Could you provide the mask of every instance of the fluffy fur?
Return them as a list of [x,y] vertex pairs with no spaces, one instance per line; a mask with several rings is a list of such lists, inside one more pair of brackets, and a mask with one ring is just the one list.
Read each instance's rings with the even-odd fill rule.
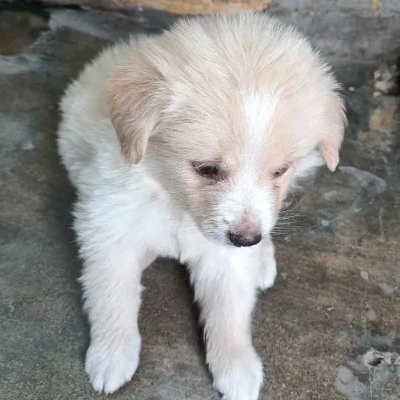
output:
[[262,364],[252,346],[251,317],[258,289],[267,289],[273,285],[276,274],[274,251],[270,235],[289,187],[294,185],[297,178],[306,176],[323,160],[332,171],[337,166],[345,121],[343,102],[337,92],[338,85],[327,66],[299,32],[261,13],[222,15],[180,21],[167,32],[155,37],[139,36],[106,50],[92,63],[68,89],[61,106],[63,117],[59,132],[59,153],[79,196],[74,211],[76,233],[84,266],[81,282],[91,329],[91,340],[86,359],[86,371],[95,390],[107,393],[114,392],[131,379],[138,365],[141,342],[137,320],[141,296],[141,272],[158,256],[173,257],[188,265],[204,328],[207,360],[216,387],[226,400],[257,400],[262,382]]

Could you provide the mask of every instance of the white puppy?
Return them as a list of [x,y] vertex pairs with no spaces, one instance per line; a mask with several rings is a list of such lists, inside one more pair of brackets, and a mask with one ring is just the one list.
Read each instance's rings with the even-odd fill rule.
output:
[[270,234],[288,189],[299,176],[305,176],[323,160],[332,171],[336,168],[346,120],[343,103],[337,91],[338,85],[327,66],[300,33],[263,14],[248,13],[223,15],[180,21],[169,31],[155,37],[138,37],[104,51],[69,88],[62,102],[63,117],[59,133],[59,150],[71,180],[77,189],[78,199],[74,210],[76,232],[84,265],[81,281],[91,328],[91,340],[86,359],[86,370],[95,389],[100,392],[112,393],[131,379],[138,365],[141,342],[138,325],[142,271],[158,256],[173,257],[188,265],[204,328],[208,364],[214,379],[214,385],[226,400],[257,400],[262,382],[262,364],[252,345],[251,317],[258,289],[266,289],[274,284],[276,268]]

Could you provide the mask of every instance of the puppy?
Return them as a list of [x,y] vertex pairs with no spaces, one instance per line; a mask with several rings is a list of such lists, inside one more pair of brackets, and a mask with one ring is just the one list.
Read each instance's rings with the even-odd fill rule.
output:
[[262,364],[252,345],[251,317],[258,290],[272,287],[276,274],[276,266],[270,234],[288,190],[298,179],[307,175],[323,160],[332,172],[337,166],[346,118],[337,83],[329,68],[300,33],[264,14],[240,13],[179,21],[168,31],[157,37],[140,36],[106,50],[92,63],[68,89],[61,106],[63,116],[58,135],[59,153],[79,196],[74,211],[74,225],[83,262],[81,282],[90,326],[91,341],[86,358],[86,371],[95,390],[111,394],[131,379],[138,366],[141,342],[138,324],[142,271],[158,256],[177,258],[188,266],[204,329],[207,363],[213,376],[215,388],[228,400],[257,400],[263,379]]

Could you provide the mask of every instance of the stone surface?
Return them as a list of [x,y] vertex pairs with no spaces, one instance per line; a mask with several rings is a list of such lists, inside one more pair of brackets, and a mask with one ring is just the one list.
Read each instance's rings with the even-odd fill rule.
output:
[[337,376],[335,382],[336,389],[349,400],[361,400],[365,399],[372,400],[394,400],[398,398],[398,383],[400,375],[400,355],[395,352],[384,352],[378,351],[372,348],[362,355],[357,356],[355,360],[350,361],[348,364],[354,371],[345,366],[339,367]]
[[[355,393],[351,381],[373,396],[359,399],[379,398],[374,383],[367,380],[360,360],[370,351],[395,355],[400,353],[400,211],[399,97],[383,95],[374,96],[374,73],[380,66],[369,58],[343,59],[343,53],[332,51],[329,55],[344,89],[350,122],[342,154],[341,168],[334,174],[322,170],[311,186],[295,195],[276,232],[277,257],[280,273],[273,289],[259,297],[253,324],[254,343],[264,363],[266,380],[261,400],[342,400]],[[5,34],[0,37],[0,153],[0,400],[85,400],[106,398],[93,392],[84,373],[84,355],[88,342],[87,323],[81,312],[80,290],[76,281],[80,267],[72,233],[70,212],[74,194],[59,163],[55,145],[55,134],[59,120],[58,101],[65,87],[102,47],[131,32],[157,31],[168,25],[173,19],[135,15],[125,18],[99,13],[52,9],[38,15],[0,13],[0,28],[21,40],[11,45]],[[115,400],[202,400],[217,399],[204,364],[204,356],[186,270],[172,261],[158,260],[144,275],[145,291],[140,323],[143,340],[143,350],[140,367],[132,382],[114,396]],[[379,380],[380,400],[394,400],[400,398],[400,387],[393,378]],[[329,35],[313,35],[321,49],[333,48]],[[13,23],[20,18],[31,21],[23,28]]]
[[[43,15],[37,15],[27,12],[22,11],[17,13],[15,12],[4,11],[0,20],[0,37],[7,38],[0,41],[0,46],[1,44],[0,54],[4,56],[17,54],[24,51],[26,47],[30,45],[39,35],[41,32],[47,28],[46,20]],[[13,29],[9,29],[11,25]]]

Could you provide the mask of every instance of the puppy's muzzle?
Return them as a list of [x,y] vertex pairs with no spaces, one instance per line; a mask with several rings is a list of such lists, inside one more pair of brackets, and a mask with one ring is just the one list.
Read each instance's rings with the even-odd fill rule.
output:
[[235,246],[240,247],[247,247],[252,246],[258,244],[262,240],[262,236],[259,222],[258,222],[254,216],[250,215],[245,215],[244,217],[235,229],[228,231],[228,238],[231,243]]
[[247,247],[252,246],[257,244],[261,241],[262,237],[263,236],[259,233],[252,236],[245,236],[228,232],[228,237],[230,241],[234,246],[241,247]]

